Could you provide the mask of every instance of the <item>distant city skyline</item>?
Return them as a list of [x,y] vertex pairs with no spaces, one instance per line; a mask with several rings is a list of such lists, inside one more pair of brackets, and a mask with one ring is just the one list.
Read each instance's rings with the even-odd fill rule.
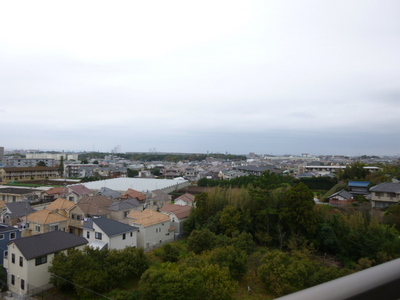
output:
[[69,1],[68,4],[44,0],[24,3],[23,7],[16,1],[5,1],[0,12],[0,26],[8,29],[0,31],[0,123],[2,130],[0,142],[6,148],[70,149],[107,152],[120,144],[123,152],[147,152],[155,147],[158,152],[204,153],[209,152],[240,154],[252,152],[274,154],[307,152],[320,154],[371,155],[398,155],[400,151],[400,61],[399,57],[400,41],[400,0],[345,1],[288,0],[274,1],[239,0],[235,1],[124,1],[115,3]]

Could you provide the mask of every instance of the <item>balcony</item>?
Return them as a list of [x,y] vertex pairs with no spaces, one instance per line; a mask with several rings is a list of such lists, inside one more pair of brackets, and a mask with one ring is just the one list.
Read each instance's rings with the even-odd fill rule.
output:
[[400,299],[400,259],[396,259],[371,268],[324,283],[295,293],[278,298],[275,300],[308,300],[312,299],[325,300],[355,300],[376,299],[395,300]]

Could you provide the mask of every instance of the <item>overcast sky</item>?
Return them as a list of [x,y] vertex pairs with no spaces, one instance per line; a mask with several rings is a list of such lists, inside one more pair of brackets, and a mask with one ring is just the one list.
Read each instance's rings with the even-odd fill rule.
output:
[[123,151],[192,152],[228,152],[234,154],[299,154],[304,152],[313,154],[380,155],[399,155],[400,147],[400,0],[305,1],[301,0],[225,1],[80,1],[3,1],[0,6],[0,145],[8,149],[22,148],[30,149],[108,151],[120,144]]

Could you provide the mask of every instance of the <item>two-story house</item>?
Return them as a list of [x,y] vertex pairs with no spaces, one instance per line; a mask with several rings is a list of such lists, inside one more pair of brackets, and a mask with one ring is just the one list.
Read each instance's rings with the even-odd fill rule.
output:
[[62,231],[53,231],[46,233],[13,240],[8,245],[8,255],[4,260],[4,266],[7,271],[7,281],[9,290],[13,293],[16,298],[28,294],[36,288],[49,284],[51,275],[48,270],[55,255],[60,252],[66,252],[70,249],[83,249],[88,242],[85,238],[67,233]]
[[1,259],[5,259],[3,258],[8,256],[8,243],[13,240],[20,238],[21,238],[21,231],[17,228],[10,226],[6,224],[0,224],[0,252],[1,250],[0,257]]
[[94,248],[105,249],[116,249],[118,250],[123,249],[129,246],[133,247],[137,247],[137,236],[138,228],[130,225],[126,224],[110,219],[102,217],[93,218],[85,222],[83,228],[83,235],[89,242],[89,246]]
[[5,203],[5,205],[3,209],[0,213],[0,218],[1,222],[6,224],[10,226],[15,226],[22,222],[22,223],[26,223],[26,216],[34,212],[36,212],[36,209],[32,208],[29,203],[28,201],[21,201],[19,202],[15,202]]
[[139,228],[137,242],[137,246],[144,248],[145,252],[151,250],[161,246],[166,243],[174,241],[174,232],[171,228],[171,221],[169,216],[165,214],[148,209],[141,212],[136,211],[132,211],[127,217],[131,219],[128,224]]
[[29,235],[28,236],[46,233],[48,232],[61,230],[62,231],[68,231],[68,222],[69,218],[60,214],[55,211],[48,209],[43,209],[30,214],[27,216],[28,226],[28,233],[23,232],[23,236]]
[[187,205],[180,205],[168,203],[166,203],[160,210],[160,212],[167,214],[170,218],[171,222],[171,227],[174,228],[174,232],[178,237],[184,233],[184,223],[188,218],[192,209],[192,207]]
[[378,208],[383,208],[391,206],[396,204],[400,202],[400,183],[385,182],[370,188],[371,200],[371,206]]

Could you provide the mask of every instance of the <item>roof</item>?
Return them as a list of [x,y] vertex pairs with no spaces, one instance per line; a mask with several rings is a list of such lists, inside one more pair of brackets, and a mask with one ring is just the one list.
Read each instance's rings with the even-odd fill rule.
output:
[[79,195],[82,196],[83,196],[92,194],[93,192],[92,190],[81,184],[77,184],[79,185],[74,185],[68,187]]
[[192,208],[191,206],[184,206],[167,203],[160,209],[160,211],[165,212],[173,213],[175,214],[177,218],[181,219],[185,218],[189,216]]
[[28,237],[17,239],[8,244],[14,243],[18,248],[26,259],[28,260],[64,250],[84,245],[88,243],[88,242],[85,238],[65,232],[61,231],[54,231],[45,233]]
[[36,209],[32,208],[28,202],[26,201],[18,201],[20,202],[15,202],[5,203],[6,208],[10,211],[10,217],[13,218],[25,216],[28,214],[35,212],[36,212]]
[[147,209],[142,212],[134,211],[132,211],[128,216],[128,218],[132,218],[133,219],[133,223],[142,225],[145,227],[165,222],[170,221],[170,217],[165,214],[148,209]]
[[363,181],[349,181],[348,184],[349,187],[368,187],[371,182]]
[[0,233],[12,231],[16,231],[20,229],[10,226],[9,226],[5,224],[0,224]]
[[27,217],[28,222],[33,222],[41,224],[51,224],[53,223],[67,221],[68,217],[63,216],[59,214],[54,211],[47,209],[42,209],[42,210],[29,214]]
[[58,198],[49,205],[48,204],[47,209],[51,210],[55,210],[60,209],[69,210],[75,206],[76,204],[73,202],[63,198]]
[[108,213],[112,211],[108,208],[114,201],[105,197],[100,195],[101,196],[86,196],[81,199],[77,204],[77,206],[81,209],[84,214],[97,215],[103,215]]
[[121,192],[125,192],[130,188],[139,191],[143,192],[152,191],[158,189],[164,189],[175,186],[178,184],[185,183],[189,184],[188,180],[176,179],[164,179],[142,178],[115,178],[111,179],[81,183],[88,188],[94,190],[99,190],[103,187],[107,187],[114,190]]
[[6,168],[2,168],[7,172],[18,172],[35,171],[58,171],[58,168],[56,167],[4,167]]
[[110,210],[117,211],[121,211],[126,210],[133,209],[141,205],[138,201],[137,199],[128,199],[124,201],[116,201],[112,203],[109,207]]
[[119,192],[106,187],[102,187],[98,192],[96,195],[102,195],[108,198],[112,198],[116,199],[121,197],[121,193],[119,193]]
[[28,194],[36,192],[40,192],[40,191],[32,189],[14,188],[1,188],[0,191],[0,193],[24,195],[24,194]]
[[350,193],[344,190],[342,190],[340,191],[335,193],[329,196],[328,198],[332,198],[338,196],[340,196],[346,199],[347,200],[354,198],[352,197],[354,196]]
[[397,183],[385,182],[370,188],[370,191],[377,192],[385,192],[400,193],[400,183]]
[[44,192],[49,195],[60,194],[58,195],[68,194],[69,192],[68,188],[62,187],[55,187],[50,189]]
[[89,229],[94,229],[93,224],[97,225],[106,235],[110,237],[137,230],[139,229],[136,227],[110,219],[102,217],[98,217],[100,218],[94,218],[86,222],[83,227]]
[[175,201],[180,199],[186,202],[190,202],[192,203],[194,201],[195,197],[196,196],[189,193],[185,193],[184,195],[180,196],[179,197],[175,199]]
[[136,198],[140,201],[144,200],[146,199],[146,195],[140,192],[133,189],[128,189],[125,193],[121,198],[124,199],[132,198]]

